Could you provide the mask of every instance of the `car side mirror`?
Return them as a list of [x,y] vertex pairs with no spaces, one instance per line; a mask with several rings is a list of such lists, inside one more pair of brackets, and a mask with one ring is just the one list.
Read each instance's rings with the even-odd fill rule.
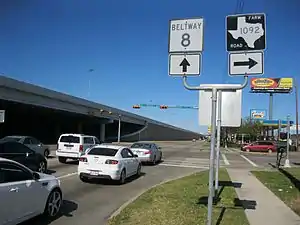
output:
[[33,179],[35,180],[39,180],[40,179],[40,175],[38,173],[34,172],[33,175]]
[[134,157],[138,157],[139,156],[135,154]]

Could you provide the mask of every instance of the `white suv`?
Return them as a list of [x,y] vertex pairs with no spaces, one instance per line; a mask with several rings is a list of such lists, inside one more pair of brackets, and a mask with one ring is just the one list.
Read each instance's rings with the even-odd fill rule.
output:
[[59,180],[55,176],[34,172],[26,167],[14,161],[6,159],[0,157],[0,225],[11,225],[18,224],[31,218],[43,213],[50,217],[55,217],[59,213],[62,203],[63,198]]
[[93,136],[86,135],[80,134],[62,134],[59,138],[57,145],[57,149],[56,154],[58,157],[59,162],[64,163],[66,163],[67,159],[72,159],[77,160],[84,154],[86,150],[93,146],[97,144],[101,144],[97,137]]

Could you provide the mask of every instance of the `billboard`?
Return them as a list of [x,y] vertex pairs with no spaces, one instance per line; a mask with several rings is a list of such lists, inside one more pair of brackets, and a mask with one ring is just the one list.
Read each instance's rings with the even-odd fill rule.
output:
[[252,92],[261,93],[290,93],[293,87],[293,78],[252,78],[251,81],[251,90]]
[[250,116],[251,120],[262,120],[266,119],[267,115],[267,110],[261,109],[251,109],[250,112]]

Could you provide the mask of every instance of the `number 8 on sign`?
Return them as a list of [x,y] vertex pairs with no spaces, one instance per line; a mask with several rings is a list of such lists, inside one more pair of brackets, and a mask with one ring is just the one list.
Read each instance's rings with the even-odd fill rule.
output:
[[190,37],[191,36],[187,33],[184,33],[182,36],[181,45],[186,48],[187,47],[191,44]]

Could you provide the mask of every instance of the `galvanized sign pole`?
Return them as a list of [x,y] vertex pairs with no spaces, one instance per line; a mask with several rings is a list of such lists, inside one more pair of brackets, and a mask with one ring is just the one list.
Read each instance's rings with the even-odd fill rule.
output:
[[287,128],[286,126],[287,136],[286,151],[287,151],[286,154],[286,158],[284,166],[286,168],[290,168],[291,166],[290,167],[289,155],[290,139],[290,116],[287,116]]
[[215,191],[217,192],[219,188],[219,168],[220,162],[219,164],[220,151],[221,127],[222,103],[222,92],[220,89],[218,92],[218,96],[217,103],[218,101],[217,125],[217,138],[216,155],[216,159],[215,164],[216,162],[215,181]]

